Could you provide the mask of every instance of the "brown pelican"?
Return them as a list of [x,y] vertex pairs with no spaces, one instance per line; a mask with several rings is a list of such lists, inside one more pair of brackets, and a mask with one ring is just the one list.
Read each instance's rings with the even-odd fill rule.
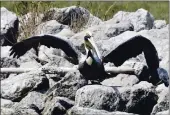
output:
[[86,52],[86,55],[83,61],[79,61],[82,59],[80,59],[81,57],[77,51],[74,47],[69,41],[62,38],[51,35],[48,35],[34,36],[15,44],[11,49],[11,51],[10,55],[13,55],[14,59],[16,57],[18,58],[23,55],[29,50],[33,47],[36,51],[38,56],[38,46],[40,45],[44,45],[48,47],[58,48],[64,51],[67,56],[68,56],[72,63],[77,64],[79,64],[78,68],[80,72],[86,79],[91,80],[97,80],[101,81],[101,80],[105,79],[108,74],[105,72],[103,63],[112,62],[115,66],[119,66],[123,64],[126,60],[130,58],[135,57],[143,52],[147,63],[150,74],[151,75],[153,79],[152,83],[155,84],[160,81],[160,79],[157,70],[159,67],[159,60],[158,55],[156,49],[150,40],[142,36],[137,36],[133,37],[121,44],[116,48],[112,50],[112,51],[102,58],[100,53],[93,40],[93,38],[90,32],[87,32],[85,36],[84,37],[84,44]]

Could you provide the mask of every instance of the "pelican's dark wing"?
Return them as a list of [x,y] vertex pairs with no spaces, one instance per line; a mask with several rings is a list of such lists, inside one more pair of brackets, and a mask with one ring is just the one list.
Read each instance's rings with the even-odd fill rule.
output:
[[144,52],[145,58],[148,66],[150,70],[154,70],[158,68],[159,66],[159,60],[158,55],[156,49],[150,40],[142,36],[136,36],[132,38],[121,44],[107,55],[104,57],[103,61],[106,62],[112,62],[116,65],[114,66],[119,66],[123,64],[126,60],[130,58],[135,57],[143,52]]
[[41,36],[34,36],[20,42],[15,44],[10,50],[11,50],[11,51],[10,55],[14,54],[13,57],[17,57],[18,58],[23,55],[29,50],[32,48],[36,49],[39,45],[40,43],[40,45],[44,45],[48,47],[58,48],[64,51],[67,56],[72,58],[76,60],[78,60],[78,54],[68,41],[65,40],[61,38],[55,36],[49,35],[43,35]]

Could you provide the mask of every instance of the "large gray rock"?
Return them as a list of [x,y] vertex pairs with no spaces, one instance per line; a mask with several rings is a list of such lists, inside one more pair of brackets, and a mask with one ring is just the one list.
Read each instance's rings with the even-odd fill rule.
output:
[[164,20],[155,20],[154,22],[153,29],[160,29],[164,27],[166,27],[166,21]]
[[103,81],[102,80],[102,85],[111,86],[124,86],[124,87],[128,86],[132,86],[140,81],[139,80],[135,75],[122,74],[118,74],[117,76],[112,78],[106,79]]
[[86,85],[87,85],[88,82],[84,78],[79,72],[80,71],[76,71],[74,72],[69,72],[59,81],[51,88],[48,90],[46,94],[49,95],[57,96],[66,97],[73,100],[75,99],[76,91],[80,88]]
[[1,99],[0,103],[1,101],[1,107],[10,108],[11,108],[15,103],[10,100],[4,99],[1,98]]
[[49,20],[51,21],[44,22],[39,25],[35,28],[35,33],[36,35],[43,34],[56,34],[63,30],[65,28],[70,28],[66,25],[64,25],[59,23],[55,20]]
[[165,111],[169,110],[169,90],[165,90],[162,92],[161,93],[159,96],[158,102],[153,108],[151,115],[154,115],[158,113],[159,112]]
[[164,111],[160,112],[159,112],[154,115],[169,115],[169,110]]
[[35,110],[27,108],[28,109],[17,109],[17,110],[12,108],[8,108],[2,107],[1,110],[1,115],[39,115]]
[[86,29],[90,27],[98,25],[102,23],[103,21],[97,17],[92,15],[91,13],[88,21],[84,28]]
[[117,110],[120,99],[118,95],[115,90],[111,87],[99,85],[88,85],[86,86],[85,86],[79,89],[76,93],[75,102],[75,106],[89,108],[102,110],[113,111]]
[[140,8],[142,9],[139,9],[135,12],[130,12],[120,11],[113,16],[113,18],[105,22],[109,23],[107,22],[112,23],[119,23],[123,21],[129,21],[133,24],[135,32],[136,31],[140,31],[146,29],[152,29],[154,21],[154,18],[152,14],[150,14],[147,10]]
[[112,112],[110,112],[103,110],[94,109],[90,108],[86,108],[74,106],[74,107],[71,108],[67,113],[67,115],[88,115],[86,114],[93,115],[137,115],[137,114],[122,112],[118,111]]
[[16,14],[12,12],[7,10],[5,7],[1,7],[1,33],[0,35],[1,45],[12,45],[17,42],[17,40],[18,34],[19,22],[18,18]]
[[45,89],[49,88],[49,84],[48,80],[45,75],[41,72],[37,71],[33,71],[31,72],[25,73],[17,75],[18,76],[8,77],[8,78],[1,81],[1,98],[8,99],[14,101],[19,101],[24,97],[26,96],[29,91],[33,90],[37,90],[41,91],[42,90],[47,90]]
[[156,93],[155,89],[152,84],[145,81],[143,81],[131,87],[122,87],[118,88],[118,90],[121,96],[121,100],[118,110],[120,111],[124,111],[129,113],[144,114],[150,114],[152,111],[153,106],[157,103],[158,97]]
[[1,107],[1,115],[14,115],[15,111],[14,109],[10,108]]
[[29,92],[27,96],[22,99],[19,103],[15,104],[14,108],[17,109],[31,108],[30,107],[31,105],[35,105],[39,111],[42,111],[45,105],[44,103],[44,99],[45,95],[39,92],[38,92],[32,91],[34,92]]
[[67,99],[69,98],[61,97],[48,97],[45,101],[45,107],[43,111],[42,110],[42,115],[64,115],[68,109],[72,107],[74,105],[74,101]]

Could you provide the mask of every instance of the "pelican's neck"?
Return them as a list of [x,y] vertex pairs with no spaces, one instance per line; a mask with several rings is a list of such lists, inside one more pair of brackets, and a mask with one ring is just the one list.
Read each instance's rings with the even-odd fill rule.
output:
[[101,55],[98,49],[98,48],[95,43],[93,39],[93,37],[91,37],[92,44],[94,48],[92,50],[93,55],[95,53],[97,57],[101,60],[102,60]]

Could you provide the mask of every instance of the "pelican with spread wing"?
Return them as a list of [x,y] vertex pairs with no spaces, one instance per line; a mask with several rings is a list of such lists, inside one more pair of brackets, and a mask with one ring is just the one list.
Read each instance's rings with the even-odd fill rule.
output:
[[105,79],[108,74],[105,71],[103,63],[112,62],[115,66],[119,66],[123,64],[126,60],[130,58],[135,57],[143,52],[144,52],[145,57],[150,73],[151,76],[154,77],[154,81],[156,79],[155,83],[159,81],[159,76],[157,70],[159,67],[159,60],[158,55],[156,49],[150,40],[142,36],[137,36],[133,37],[121,44],[116,48],[111,51],[110,53],[103,57],[101,55],[93,40],[92,34],[88,31],[84,37],[84,44],[86,52],[86,54],[85,59],[81,62],[81,57],[78,52],[71,43],[67,40],[52,35],[48,35],[34,36],[15,44],[11,49],[11,51],[10,55],[13,55],[14,59],[16,57],[18,58],[23,55],[29,50],[33,47],[36,51],[37,56],[38,54],[38,48],[40,45],[44,45],[48,47],[51,47],[60,49],[65,52],[66,55],[72,60],[71,62],[75,64],[79,64],[78,69],[83,76],[87,79],[90,80],[97,80],[101,81],[101,80]]

